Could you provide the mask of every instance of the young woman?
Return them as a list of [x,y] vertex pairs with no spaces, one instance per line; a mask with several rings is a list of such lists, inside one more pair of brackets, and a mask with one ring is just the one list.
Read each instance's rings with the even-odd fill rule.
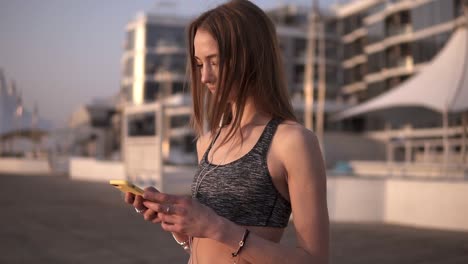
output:
[[[176,241],[191,254],[189,262],[202,264],[211,263],[328,263],[329,239],[329,224],[326,200],[326,182],[323,162],[316,136],[296,121],[288,96],[282,67],[282,63],[274,25],[262,10],[247,0],[234,0],[206,12],[190,24],[188,31],[188,48],[193,104],[193,126],[199,136],[197,142],[199,168],[192,185],[192,198],[161,193],[149,187],[141,197],[126,193],[126,202],[133,205],[149,222],[160,223],[164,230],[172,232]],[[297,247],[293,248],[278,244],[289,221],[291,211],[297,236]]]

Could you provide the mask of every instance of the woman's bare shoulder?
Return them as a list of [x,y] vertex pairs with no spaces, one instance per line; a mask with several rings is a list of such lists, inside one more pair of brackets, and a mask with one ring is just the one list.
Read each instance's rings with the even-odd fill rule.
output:
[[285,143],[286,142],[293,145],[301,144],[312,141],[316,141],[316,136],[314,132],[306,128],[301,124],[295,121],[286,120],[278,126],[277,135],[281,142]]
[[304,159],[306,160],[312,158],[312,159],[319,158],[321,154],[320,150],[320,146],[317,138],[314,132],[306,128],[301,124],[294,121],[285,121],[279,125],[274,139],[277,152],[280,158],[284,163],[288,163],[288,161],[300,159]]

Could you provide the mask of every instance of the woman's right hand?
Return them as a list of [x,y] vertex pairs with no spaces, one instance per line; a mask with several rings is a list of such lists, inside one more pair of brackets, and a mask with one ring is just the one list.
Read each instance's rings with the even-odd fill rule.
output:
[[[159,223],[163,220],[159,217],[158,218],[158,213],[146,207],[143,203],[145,201],[141,195],[134,195],[133,193],[127,192],[125,195],[125,202],[131,205],[133,205],[136,210],[140,211],[146,221],[150,221],[153,223]],[[172,232],[174,236],[174,237],[178,243],[183,242],[187,242],[189,238],[189,237],[183,234]],[[152,187],[147,187],[149,188],[145,188],[145,191],[159,192],[156,188]]]
[[[133,205],[133,207],[143,215],[146,221],[150,221],[154,223],[160,223],[161,221],[162,220],[158,218],[158,213],[150,209],[149,209],[143,204],[144,200],[142,196],[133,194],[134,193],[127,192],[125,195],[125,202],[128,204]],[[154,192],[159,192],[156,188],[152,187],[148,187],[144,189],[146,191],[148,190]]]

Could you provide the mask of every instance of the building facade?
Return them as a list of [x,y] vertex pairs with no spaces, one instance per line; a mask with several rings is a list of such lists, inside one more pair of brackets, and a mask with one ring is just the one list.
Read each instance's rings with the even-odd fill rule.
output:
[[[328,10],[316,10],[319,21],[323,23],[323,34],[320,29],[320,24],[316,24],[312,34],[309,34],[309,20],[311,12],[311,7],[303,7],[296,5],[285,5],[274,9],[268,10],[267,13],[274,23],[276,27],[280,48],[282,52],[287,84],[294,108],[299,121],[304,122],[304,108],[305,94],[304,89],[305,79],[305,75],[307,64],[313,64],[313,88],[316,96],[318,91],[320,76],[320,67],[324,66],[324,75],[326,91],[325,98],[325,115],[336,111],[343,108],[336,101],[342,77],[340,58],[339,53],[340,37],[337,31],[337,20],[335,15]],[[310,39],[314,39],[315,52],[313,61],[308,61],[307,54],[307,45]],[[324,41],[324,58],[320,57],[320,41]]]
[[[144,145],[149,146],[153,149],[161,147],[163,164],[196,164],[194,140],[194,133],[189,129],[190,119],[190,111],[186,111],[190,104],[188,88],[186,80],[186,56],[185,31],[189,19],[172,16],[165,16],[158,14],[139,14],[137,18],[129,23],[126,28],[126,36],[121,64],[122,68],[122,75],[120,95],[121,101],[122,142],[127,145],[122,146],[122,154],[125,161],[125,152],[144,149]],[[137,161],[126,167],[140,166],[142,162]],[[159,146],[154,146],[154,138],[158,138]],[[148,160],[157,160],[157,156],[148,158]],[[143,151],[149,153],[159,153],[159,151]],[[126,162],[131,162],[127,158]]]
[[[338,20],[338,31],[341,37],[341,65],[343,73],[343,81],[338,93],[339,100],[352,104],[358,104],[375,97],[397,86],[418,72],[440,51],[456,28],[464,23],[463,8],[463,0],[367,0],[365,1],[352,1],[346,4],[334,6],[333,8]],[[346,121],[349,129],[360,131],[376,129],[382,129],[384,124],[378,120],[361,117]]]
[[185,30],[188,20],[176,17],[166,17],[158,15],[144,14],[140,14],[137,18],[129,23],[126,28],[126,37],[122,59],[122,69],[121,94],[126,102],[136,105],[152,102],[171,95],[183,93],[184,89],[185,77],[186,54],[185,45]]

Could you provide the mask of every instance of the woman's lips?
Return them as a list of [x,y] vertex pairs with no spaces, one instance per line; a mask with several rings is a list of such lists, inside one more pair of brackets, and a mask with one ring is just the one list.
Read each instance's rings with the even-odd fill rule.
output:
[[214,93],[215,91],[215,87],[211,86],[207,86],[207,87],[210,91],[210,92]]

